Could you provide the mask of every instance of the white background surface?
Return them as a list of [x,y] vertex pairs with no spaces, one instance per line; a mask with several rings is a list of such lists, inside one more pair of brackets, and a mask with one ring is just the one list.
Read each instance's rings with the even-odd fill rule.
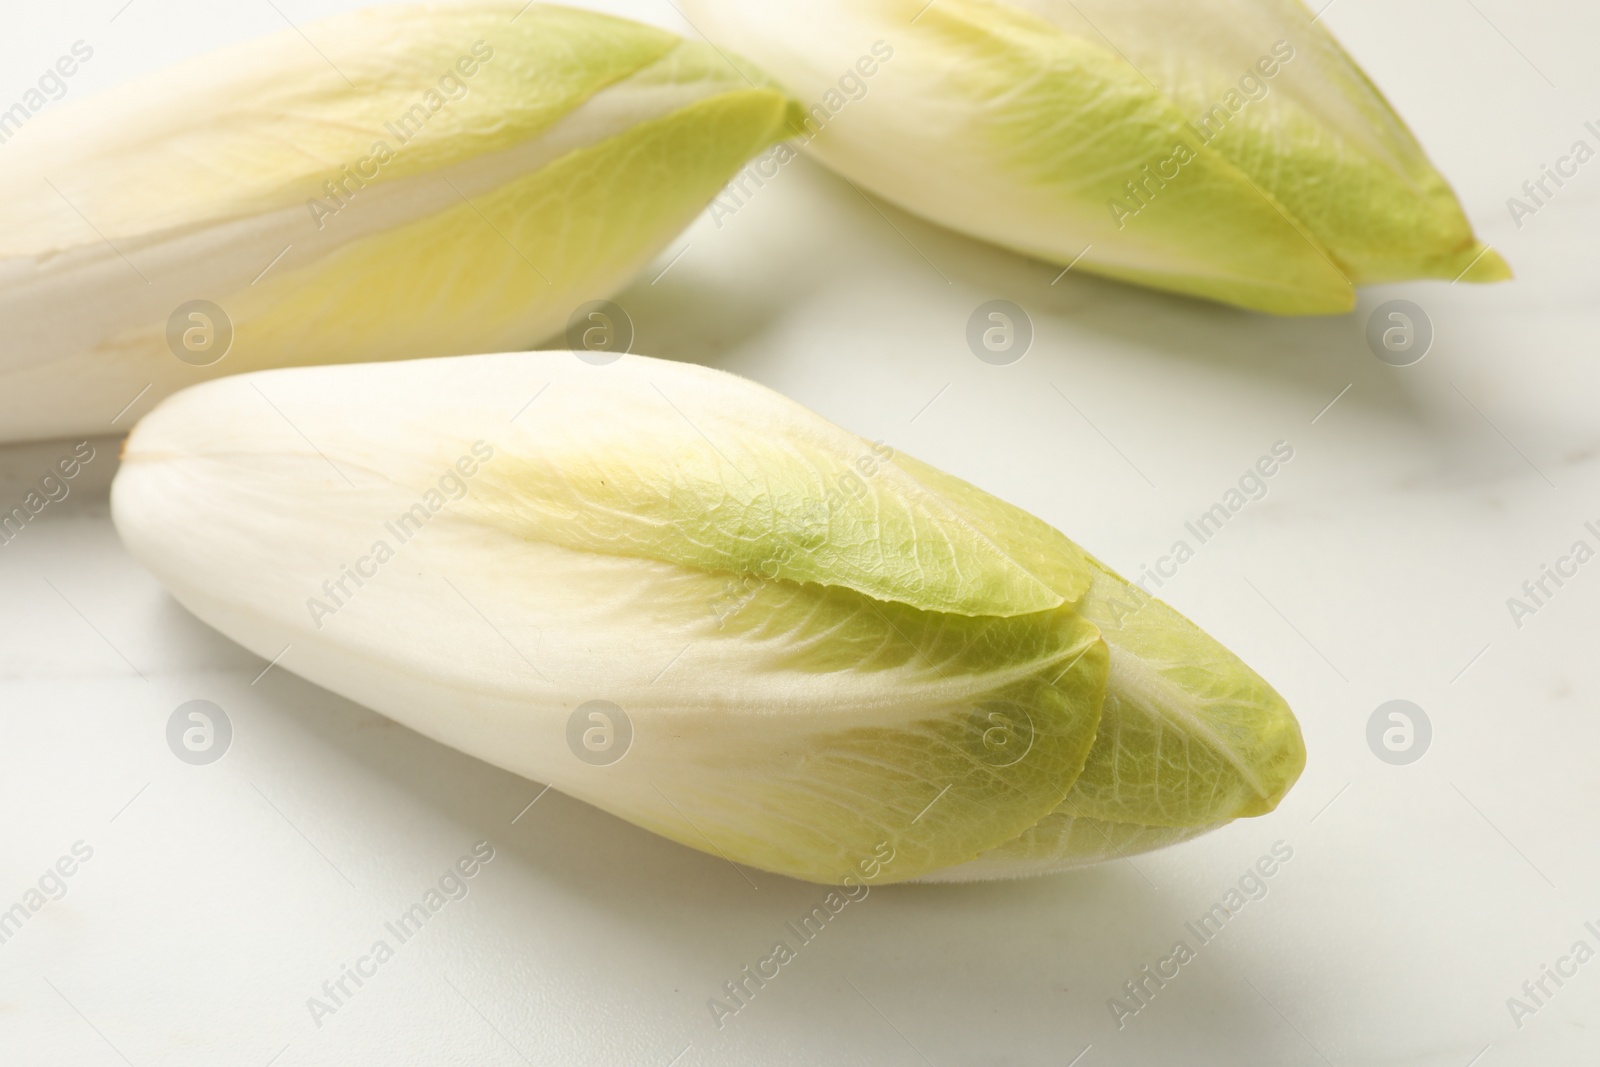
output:
[[[841,1064],[1550,1065],[1592,1063],[1600,1052],[1600,960],[1591,961],[1518,1029],[1505,1002],[1600,921],[1596,561],[1517,629],[1505,601],[1600,519],[1598,160],[1518,230],[1504,202],[1600,118],[1596,9],[1572,2],[1337,0],[1325,19],[1392,99],[1519,280],[1490,289],[1425,282],[1366,292],[1354,316],[1277,321],[1068,274],[877,208],[810,162],[796,162],[721,226],[705,217],[620,302],[638,323],[637,352],[707,363],[758,378],[855,431],[935,463],[1043,516],[1127,574],[1152,561],[1279,439],[1296,458],[1163,592],[1282,690],[1302,720],[1311,757],[1302,781],[1276,813],[1135,861],[1022,883],[873,889],[719,1031],[706,1003],[822,897],[819,888],[751,871],[664,841],[552,792],[524,811],[541,787],[445,749],[262,662],[193,620],[123,553],[106,515],[117,441],[108,438],[71,495],[0,552],[0,907],[8,907],[80,839],[94,855],[0,953],[0,1063],[11,1064]],[[284,28],[266,0],[7,4],[0,18],[0,104],[8,105],[79,38],[97,51],[70,87],[75,98],[215,45]],[[319,1029],[305,1003],[479,839],[497,850],[465,899],[450,905]],[[1294,850],[1269,887],[1120,1031],[1106,1004],[1280,839]],[[1376,361],[1362,338],[1370,309],[1398,295],[1427,308],[1439,337],[1423,363],[1398,370]],[[979,363],[962,338],[972,309],[997,296],[1028,308],[1038,333],[1028,357],[1007,368]],[[180,763],[163,738],[172,709],[195,697],[216,701],[234,722],[233,748],[207,768]],[[1367,717],[1394,697],[1426,708],[1435,738],[1420,763],[1390,767],[1367,749]],[[9,507],[68,445],[0,450],[0,502]],[[297,25],[357,3],[276,0]],[[669,3],[606,7],[680,27]]]

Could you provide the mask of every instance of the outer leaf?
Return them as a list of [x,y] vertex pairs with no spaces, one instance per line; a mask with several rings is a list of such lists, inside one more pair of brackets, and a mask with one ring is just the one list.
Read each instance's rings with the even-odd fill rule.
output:
[[1066,815],[1158,827],[1205,827],[1270,812],[1295,783],[1306,757],[1298,724],[1283,698],[1226,648],[1173,608],[1124,580],[1044,522],[948,474],[902,454],[894,462],[952,501],[984,501],[987,520],[1016,558],[1035,561],[1086,559],[1091,581],[1081,594],[1073,584],[1072,602],[1077,612],[1097,628],[1110,649],[1110,674],[1100,727],[1086,767],[1061,806]]
[[1269,813],[1295,783],[1305,763],[1305,750],[1299,727],[1283,698],[1240,660],[1185,617],[1094,561],[1095,579],[1076,609],[1099,630],[1110,651],[1110,668],[1099,728],[1082,773],[1053,814],[1015,839],[930,880],[967,880],[1044,873],[1164,847],[1199,835],[1235,819]]
[[[1342,271],[1358,285],[1425,277],[1490,282],[1512,276],[1502,257],[1477,241],[1457,199],[1392,106],[1301,0],[1198,0],[1180,4],[1165,0],[1014,0],[1056,25],[1108,42],[1166,94],[1208,142],[1321,241]],[[1257,64],[1284,41],[1295,53],[1271,78],[1262,77]]]
[[1223,824],[1177,828],[1106,821],[1074,816],[1058,810],[1022,834],[969,862],[936,871],[918,880],[926,882],[965,882],[1034,876],[1120,859],[1174,845],[1201,835]]
[[[955,479],[843,431],[773,393],[760,404],[748,403],[749,382],[689,365],[662,376],[660,362],[628,360],[612,368],[603,388],[564,389],[504,463],[486,476],[496,491],[480,504],[492,521],[519,535],[580,549],[641,556],[703,569],[836,586],[921,609],[963,615],[1009,617],[1053,609],[1084,594],[1095,572],[1080,550],[1044,524]],[[553,388],[586,376],[561,364]]]
[[[1355,304],[1351,284],[1321,243],[1226,157],[1197,142],[1186,125],[1187,115],[1112,50],[1006,5],[985,0],[955,0],[933,6],[923,18],[948,71],[946,82],[967,101],[967,135],[984,147],[978,150],[1031,200],[989,206],[1011,246],[1066,263],[1090,246],[1079,266],[1116,277],[1272,311],[1293,314],[1343,312]],[[1132,218],[1117,214],[1140,205],[1129,185],[1149,196],[1149,205]],[[1189,162],[1164,166],[1182,147],[1193,153]],[[1040,217],[1059,221],[1041,231]]]
[[1072,814],[1158,826],[1193,827],[1270,812],[1298,778],[1306,757],[1298,725],[1282,698],[1232,654],[1173,609],[1103,569],[1078,609],[1100,629],[1111,648],[1112,672],[1102,726],[1093,755],[1063,806]]

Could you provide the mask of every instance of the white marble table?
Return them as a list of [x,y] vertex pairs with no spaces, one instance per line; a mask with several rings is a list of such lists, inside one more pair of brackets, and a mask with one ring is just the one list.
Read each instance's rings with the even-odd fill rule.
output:
[[[1365,293],[1355,316],[1315,321],[1274,321],[1055,271],[873,205],[808,161],[793,163],[730,218],[704,218],[619,300],[637,322],[639,352],[711,363],[773,385],[849,428],[944,467],[1049,519],[1125,572],[1153,562],[1276,441],[1292,445],[1293,461],[1166,585],[1166,597],[1236,650],[1287,695],[1303,721],[1311,761],[1280,810],[1176,849],[1079,873],[1011,884],[882,888],[850,906],[737,1015],[716,1027],[706,1004],[820,898],[816,887],[730,867],[439,746],[247,654],[179,609],[122,550],[106,516],[117,439],[104,438],[71,493],[0,551],[0,909],[40,883],[64,889],[0,946],[0,1063],[26,1065],[590,1064],[1299,1065],[1458,1067],[1589,1063],[1600,1050],[1600,961],[1589,961],[1520,1020],[1506,1006],[1581,939],[1600,950],[1600,671],[1595,667],[1600,563],[1587,564],[1534,614],[1514,621],[1506,601],[1600,522],[1600,161],[1518,229],[1504,202],[1600,118],[1593,5],[1338,0],[1325,17],[1406,116],[1519,281],[1492,289],[1418,283]],[[98,0],[0,12],[0,101],[79,38],[97,50],[70,90],[85,94],[182,55],[282,27],[271,4]],[[1157,961],[1273,847],[1292,853],[1245,908],[1119,1028],[1107,1003]],[[328,1014],[307,1005],[480,840],[494,853],[452,902]],[[1398,369],[1376,360],[1363,339],[1367,315],[1390,298],[1421,305],[1438,334],[1426,360]],[[1037,332],[1031,352],[1010,367],[975,360],[962,337],[972,309],[997,297],[1025,307]],[[175,759],[164,734],[174,708],[196,698],[224,707],[234,734],[224,758],[201,767]],[[1368,747],[1369,716],[1396,698],[1424,708],[1433,736],[1421,760],[1392,766]],[[71,442],[0,450],[0,503],[21,496]],[[302,23],[353,3],[276,0],[284,15]],[[678,25],[667,2],[607,8]]]

